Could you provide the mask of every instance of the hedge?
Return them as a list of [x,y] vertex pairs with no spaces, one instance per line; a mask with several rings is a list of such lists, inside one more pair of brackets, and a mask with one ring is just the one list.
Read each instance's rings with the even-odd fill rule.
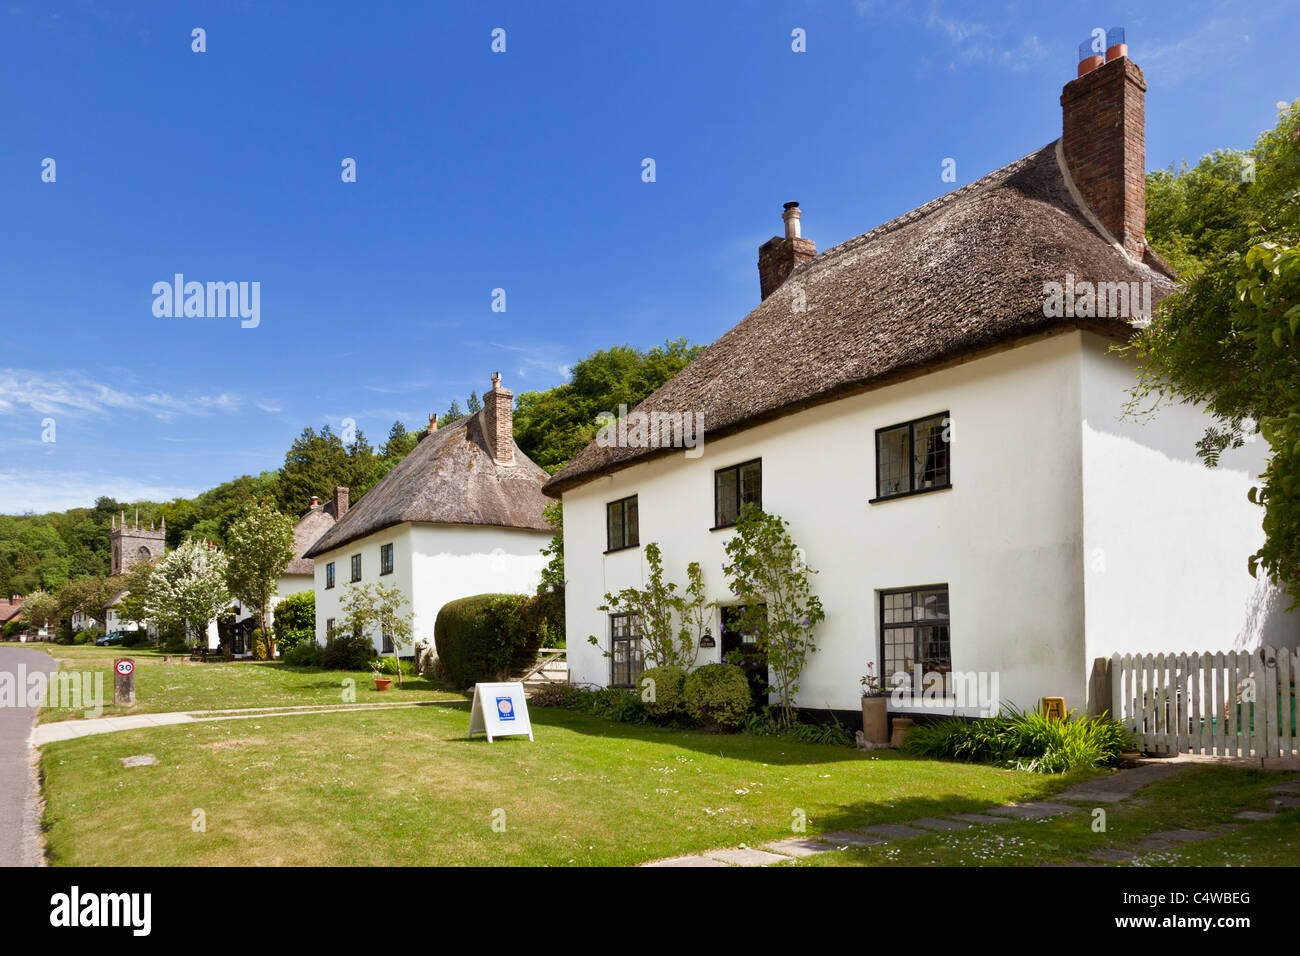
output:
[[684,693],[687,710],[691,716],[705,725],[727,728],[735,728],[741,724],[750,708],[751,698],[749,684],[744,671],[736,665],[719,663],[705,665],[690,673],[685,680]]
[[556,632],[554,601],[547,595],[480,594],[449,602],[439,611],[434,628],[434,639],[438,657],[448,681],[455,686],[468,687],[476,683],[505,679],[519,660],[534,657],[546,636]]

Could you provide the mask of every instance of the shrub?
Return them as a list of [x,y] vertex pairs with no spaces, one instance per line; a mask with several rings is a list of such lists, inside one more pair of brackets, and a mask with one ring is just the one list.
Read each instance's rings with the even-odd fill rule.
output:
[[449,680],[454,686],[467,687],[476,683],[502,679],[508,675],[517,658],[535,655],[541,639],[529,610],[530,599],[525,595],[481,594],[450,602],[441,609],[435,622],[434,635],[438,659],[443,662]]
[[537,689],[529,698],[532,706],[555,707],[587,714],[624,723],[645,724],[650,720],[650,714],[635,691],[623,688],[609,688],[591,689],[575,687],[570,685],[553,685]]
[[268,660],[270,656],[270,644],[266,634],[261,628],[255,628],[252,633],[251,640],[252,653],[255,660],[262,661]]
[[690,673],[684,682],[684,694],[687,712],[702,724],[727,728],[735,728],[743,722],[751,701],[749,684],[744,672],[740,667],[729,664],[707,664]]
[[[660,721],[669,721],[682,716],[687,712],[684,694],[684,683],[688,675],[683,668],[671,666],[648,669],[643,672],[637,683],[637,690],[651,716]],[[646,698],[653,687],[652,699]]]
[[914,727],[908,734],[903,747],[907,752],[923,756],[950,758],[1043,773],[1060,773],[1080,767],[1108,766],[1117,763],[1122,753],[1134,745],[1130,734],[1122,725],[1108,717],[1078,718],[1072,710],[1065,720],[1051,720],[1040,711],[1018,711],[1010,708],[1007,714],[971,722],[956,718]]
[[314,642],[315,634],[315,596],[313,591],[305,591],[288,595],[275,606],[272,628],[275,639],[277,650],[283,657],[292,649],[306,642]]
[[95,627],[90,627],[76,634],[69,643],[81,645],[93,644],[95,641],[104,636],[105,632]]
[[142,628],[126,632],[124,637],[122,646],[127,647],[137,647],[147,643],[147,631]]
[[399,670],[399,661],[401,673],[405,676],[417,676],[417,670],[413,660],[409,659],[395,659],[390,656],[385,656],[380,659],[380,667],[381,673],[395,676]]
[[22,631],[25,625],[21,619],[15,618],[4,625],[0,638],[7,640],[15,640]]
[[327,644],[320,654],[320,666],[328,669],[357,671],[368,669],[370,661],[376,656],[372,643],[368,638],[344,632],[335,636],[333,641]]
[[782,725],[773,714],[772,708],[765,707],[748,715],[743,722],[742,729],[746,734],[753,736],[769,736],[801,743],[851,746],[855,742],[849,731],[832,716],[832,723],[811,723],[798,720],[788,725]]
[[320,667],[321,651],[314,641],[309,641],[296,644],[283,654],[282,659],[286,665],[296,667]]

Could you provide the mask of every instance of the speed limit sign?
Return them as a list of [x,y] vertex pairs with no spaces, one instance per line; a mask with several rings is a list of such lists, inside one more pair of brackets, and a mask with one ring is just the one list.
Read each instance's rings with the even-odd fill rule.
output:
[[114,703],[120,706],[133,706],[135,702],[134,677],[134,662],[130,659],[117,659],[115,663],[114,692]]
[[120,659],[115,662],[116,673],[124,677],[129,676],[134,672],[134,664],[132,660],[128,659]]

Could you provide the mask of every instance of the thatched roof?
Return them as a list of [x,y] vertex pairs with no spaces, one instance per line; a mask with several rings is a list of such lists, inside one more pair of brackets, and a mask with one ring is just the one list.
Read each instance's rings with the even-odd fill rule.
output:
[[488,452],[481,421],[483,410],[423,436],[417,446],[304,554],[310,559],[382,529],[407,522],[474,525],[552,531],[542,512],[548,503],[541,489],[548,475],[515,446],[513,464],[498,464]]
[[304,556],[307,550],[332,528],[336,521],[335,504],[332,500],[322,504],[318,502],[309,507],[302,515],[294,527],[294,543],[295,557],[289,564],[284,573],[290,575],[312,575],[314,571],[314,561]]
[[[1088,327],[1117,336],[1132,334],[1132,325],[1120,319],[1049,318],[1044,315],[1044,282],[1066,280],[1150,282],[1153,305],[1172,290],[1171,271],[1153,255],[1138,264],[1107,242],[1072,198],[1053,144],[796,266],[789,278],[751,313],[637,407],[642,412],[702,413],[705,440],[715,440],[799,410],[861,392],[1000,344],[1065,326]],[[600,447],[593,441],[547,483],[545,490],[552,498],[589,480],[675,449]],[[806,299],[806,311],[793,310],[799,291]]]

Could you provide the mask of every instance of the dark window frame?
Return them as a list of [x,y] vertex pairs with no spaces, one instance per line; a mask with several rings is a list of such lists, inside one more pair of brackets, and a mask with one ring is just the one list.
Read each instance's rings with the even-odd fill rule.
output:
[[355,583],[361,581],[362,573],[361,553],[351,556],[351,574],[350,583]]
[[[943,420],[945,429],[952,426],[950,409],[876,429],[874,446],[875,462],[875,497],[869,499],[869,503],[875,503],[952,489],[952,440],[946,441],[946,481],[942,484],[917,489],[916,458],[916,425],[938,418]],[[888,494],[882,494],[881,453],[881,437],[883,433],[895,431],[902,428],[908,428],[907,455],[909,490]]]
[[[951,595],[949,583],[941,583],[902,588],[883,589],[877,592],[878,630],[878,659],[880,663],[879,671],[883,689],[888,693],[894,689],[893,676],[897,672],[889,662],[887,632],[912,629],[914,663],[922,664],[922,675],[931,671],[952,674]],[[907,621],[886,623],[886,600],[887,596],[912,595],[911,604],[913,610],[917,605],[916,595],[930,591],[943,591],[947,613],[942,617],[916,618],[914,614]],[[942,628],[945,632],[940,642],[946,646],[946,663],[937,668],[930,666],[936,662],[933,658],[922,661],[916,651],[921,639],[921,628]],[[921,698],[926,690],[922,687],[912,687],[904,699]],[[943,697],[951,696],[950,690],[946,688]],[[904,668],[910,679],[913,672]]]
[[[610,649],[610,688],[635,688],[644,669],[644,652],[643,648],[644,636],[641,631],[638,615],[629,613],[611,613],[609,617]],[[618,683],[618,644],[628,644],[628,655],[626,667],[628,683]],[[616,622],[626,620],[634,623],[628,625],[628,636],[618,636]]]
[[[639,503],[637,493],[606,503],[606,515],[607,547],[604,554],[640,547],[639,538]],[[623,531],[623,543],[616,545],[610,538],[610,509],[616,506],[622,506],[621,524]],[[637,502],[637,527],[636,540],[629,542],[627,528],[627,502]]]
[[394,547],[392,543],[380,545],[380,576],[393,573],[394,567]]
[[381,630],[381,654],[390,654],[394,653],[394,647],[393,638],[391,632],[386,628]]
[[333,642],[336,632],[336,618],[326,618],[326,638],[327,642]]
[[335,587],[335,562],[332,561],[327,563],[325,567],[326,579],[325,589],[331,589]]
[[735,509],[738,517],[743,505],[743,491],[740,475],[741,469],[757,464],[759,471],[758,507],[762,509],[762,490],[763,486],[762,467],[762,460],[761,456],[729,466],[714,470],[714,511],[713,526],[709,529],[714,531],[735,527],[736,522],[720,523],[719,518],[720,513],[719,504],[719,479],[722,474],[729,472],[735,472]]

